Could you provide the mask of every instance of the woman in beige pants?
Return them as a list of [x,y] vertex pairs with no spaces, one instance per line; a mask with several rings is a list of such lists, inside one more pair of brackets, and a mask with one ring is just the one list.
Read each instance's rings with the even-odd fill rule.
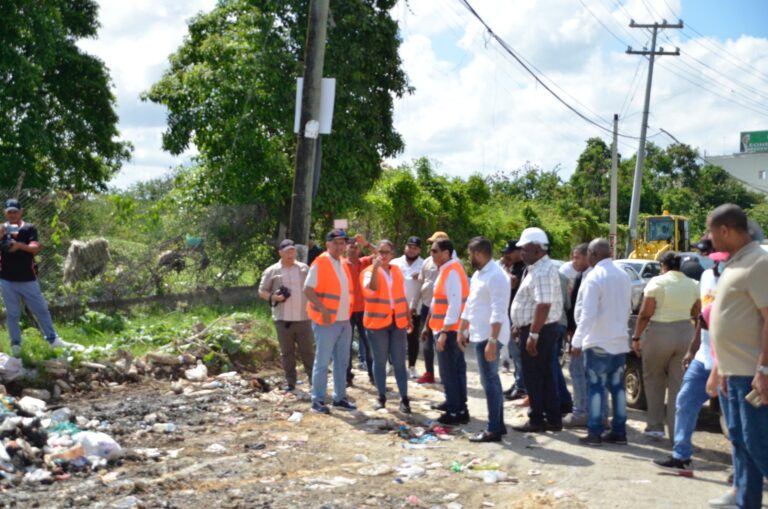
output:
[[684,275],[680,270],[681,257],[673,252],[668,252],[661,256],[661,275],[651,279],[644,290],[644,296],[632,341],[632,348],[638,355],[642,355],[643,379],[648,409],[645,435],[654,438],[663,438],[665,420],[671,437],[674,433],[675,405],[683,376],[682,360],[694,333],[692,318],[698,317],[700,310],[698,283]]

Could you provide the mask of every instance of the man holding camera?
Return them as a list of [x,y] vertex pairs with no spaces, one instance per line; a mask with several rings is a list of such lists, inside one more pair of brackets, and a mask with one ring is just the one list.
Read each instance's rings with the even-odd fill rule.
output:
[[297,349],[307,375],[310,379],[314,362],[314,339],[310,321],[306,311],[307,300],[303,292],[303,288],[309,269],[307,265],[296,260],[296,248],[293,240],[285,239],[278,246],[280,261],[269,267],[264,271],[259,287],[259,296],[269,302],[272,307],[272,316],[280,345],[282,365],[287,383],[283,390],[290,391],[294,390],[297,381],[296,360]]
[[52,348],[71,348],[80,346],[65,342],[59,338],[54,328],[51,316],[37,280],[37,268],[34,257],[40,250],[37,229],[22,219],[23,212],[20,202],[14,198],[5,201],[5,213],[6,221],[0,228],[0,286],[6,310],[8,328],[13,356],[18,358],[21,348],[21,337],[20,322],[23,306],[26,305],[35,317],[46,339]]

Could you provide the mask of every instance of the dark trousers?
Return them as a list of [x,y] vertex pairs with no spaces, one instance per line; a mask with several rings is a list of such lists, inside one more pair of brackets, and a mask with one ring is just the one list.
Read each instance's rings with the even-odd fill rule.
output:
[[[366,329],[364,328],[363,323],[364,311],[352,312],[350,318],[350,322],[352,329],[353,339],[356,331],[358,335],[358,350],[361,354],[361,361],[364,357],[366,363],[369,379],[373,381],[372,353]],[[347,380],[351,381],[353,377],[352,372],[352,340],[350,343],[350,358],[347,370]]]
[[538,426],[543,425],[545,418],[552,426],[559,426],[562,422],[561,410],[556,378],[553,367],[553,361],[559,329],[559,323],[551,323],[546,325],[541,329],[537,343],[537,355],[533,357],[528,353],[526,346],[531,326],[520,327],[520,340],[521,358],[525,382],[530,405],[529,416],[531,424]]
[[444,387],[446,398],[447,410],[449,413],[456,414],[466,410],[467,394],[467,387],[466,364],[464,354],[460,349],[457,342],[457,331],[447,332],[447,339],[443,352],[437,352],[440,363],[440,374]]
[[423,353],[426,372],[434,374],[434,356],[435,358],[434,340],[432,332],[426,321],[429,311],[429,307],[425,305],[422,305],[420,316],[420,324],[423,324],[427,331],[427,340],[423,342]]
[[566,383],[560,361],[560,356],[565,338],[566,328],[564,325],[560,324],[558,327],[558,334],[553,357],[553,370],[554,370],[557,382],[557,388],[561,406],[562,413],[568,413],[572,412],[573,404],[573,400]]
[[289,322],[280,320],[274,322],[280,348],[282,365],[288,385],[295,386],[297,381],[296,359],[297,353],[303,365],[308,377],[311,379],[314,361],[314,337],[310,320]]
[[414,367],[417,361],[420,347],[421,325],[422,322],[419,314],[412,313],[412,321],[413,325],[412,330],[407,336],[408,367]]

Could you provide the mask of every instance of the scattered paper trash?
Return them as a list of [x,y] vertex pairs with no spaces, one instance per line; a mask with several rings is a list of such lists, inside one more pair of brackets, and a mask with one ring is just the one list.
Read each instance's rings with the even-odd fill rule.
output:
[[289,422],[295,423],[299,423],[302,421],[303,417],[303,413],[296,411],[294,411],[291,416],[286,420]]
[[216,443],[209,445],[205,450],[205,452],[213,454],[223,454],[227,452],[227,448],[224,446],[220,444]]

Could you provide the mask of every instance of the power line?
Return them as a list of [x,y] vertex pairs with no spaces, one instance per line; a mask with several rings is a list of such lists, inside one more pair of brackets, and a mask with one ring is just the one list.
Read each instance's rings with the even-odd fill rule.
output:
[[[532,65],[527,65],[523,58],[516,53],[501,37],[497,35],[481,16],[477,12],[471,5],[468,0],[459,0],[472,15],[482,24],[493,39],[504,48],[507,53],[511,56],[544,88],[563,105],[585,121],[593,125],[606,132],[613,133],[613,129],[602,125],[585,115],[562,98],[540,78],[538,74],[531,69]],[[619,136],[632,139],[639,139],[629,135],[619,134]]]

